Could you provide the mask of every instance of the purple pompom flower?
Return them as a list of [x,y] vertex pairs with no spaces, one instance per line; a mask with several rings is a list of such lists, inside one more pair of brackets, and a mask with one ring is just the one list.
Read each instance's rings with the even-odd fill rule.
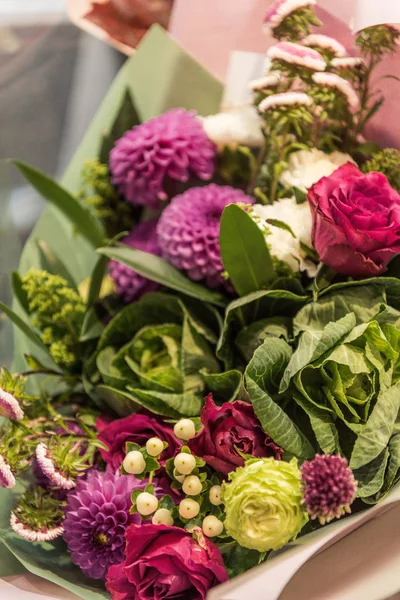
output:
[[12,420],[22,420],[24,417],[24,413],[20,406],[19,402],[13,395],[1,388],[0,389],[0,416],[8,418]]
[[335,518],[339,518],[346,513],[350,513],[350,506],[356,497],[357,483],[346,459],[338,455],[316,455],[313,460],[304,462],[300,468],[302,479],[304,504],[311,519],[319,519],[321,524],[327,523]]
[[[125,531],[129,524],[141,522],[139,514],[130,514],[132,491],[146,488],[147,482],[138,480],[133,476],[124,476],[108,471],[104,473],[93,470],[88,474],[87,478],[79,480],[75,490],[68,495],[68,505],[65,511],[64,532],[64,538],[71,553],[72,562],[80,567],[87,576],[93,579],[105,579],[109,566],[123,561],[125,557]],[[155,484],[155,493],[158,489]]]
[[0,486],[4,488],[12,488],[16,485],[16,481],[13,473],[10,466],[6,461],[0,453]]
[[[115,281],[116,287],[116,293],[127,303],[139,298],[146,293],[154,291],[159,288],[159,284],[153,282],[142,276],[132,269],[116,261],[112,260],[110,263],[110,277]],[[156,231],[158,219],[151,219],[151,220],[143,222],[133,229],[129,235],[121,241],[122,243],[132,248],[137,249],[160,257],[161,252],[158,245]]]
[[224,270],[221,258],[219,244],[220,223],[222,212],[227,205],[235,203],[253,204],[254,200],[242,191],[228,186],[211,185],[189,189],[184,193],[175,197],[161,215],[157,230],[159,243],[163,256],[172,264],[179,269],[187,272],[188,276],[194,280],[205,280],[207,285],[213,288],[226,284],[222,274]]
[[157,208],[161,201],[168,198],[165,188],[166,178],[185,183],[191,174],[203,180],[210,180],[214,173],[216,149],[214,144],[209,140],[200,121],[194,112],[178,108],[169,111],[129,130],[123,137],[118,140],[110,153],[109,165],[112,176],[112,182],[127,201],[135,205],[142,205]]

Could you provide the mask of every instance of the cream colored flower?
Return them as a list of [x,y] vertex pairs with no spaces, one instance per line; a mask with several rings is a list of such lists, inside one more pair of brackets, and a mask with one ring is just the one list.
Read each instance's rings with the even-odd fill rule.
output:
[[262,122],[254,107],[249,106],[244,108],[232,110],[209,116],[202,119],[203,126],[209,138],[219,147],[245,145],[243,146],[260,147],[264,142],[264,138],[262,132]]
[[282,173],[280,180],[281,184],[288,188],[297,188],[305,192],[313,185],[323,177],[329,176],[339,167],[348,162],[354,162],[350,155],[339,152],[334,152],[330,154],[325,153],[316,149],[312,149],[311,151],[303,150],[291,154],[289,160],[288,169]]

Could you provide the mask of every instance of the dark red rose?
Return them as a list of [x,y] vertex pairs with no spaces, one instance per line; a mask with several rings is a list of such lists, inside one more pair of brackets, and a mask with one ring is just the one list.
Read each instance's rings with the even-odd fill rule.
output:
[[216,585],[227,581],[228,577],[221,554],[216,546],[203,535],[200,528],[195,528],[197,542],[189,532],[183,529],[161,525],[131,525],[126,532],[126,560],[121,564],[112,566],[108,572],[106,586],[113,600],[162,600],[170,598],[176,600],[204,600],[209,589]]
[[390,260],[400,252],[400,195],[390,185],[386,177],[381,173],[372,172],[365,175],[353,164],[349,163],[339,168],[330,177],[324,177],[309,190],[308,197],[313,218],[312,240],[322,262],[341,274],[359,278],[379,275],[385,271]]
[[242,401],[236,401],[224,404],[220,407],[216,406],[213,400],[212,393],[207,398],[201,413],[202,430],[187,443],[194,455],[204,459],[207,464],[223,475],[227,475],[238,467],[244,465],[244,460],[237,451],[257,457],[273,457],[279,460],[283,451],[263,430],[257,418],[251,405]]
[[119,469],[126,455],[126,443],[131,442],[136,443],[142,447],[146,445],[147,440],[152,437],[159,437],[162,441],[166,441],[169,445],[162,455],[162,459],[165,460],[174,456],[181,444],[179,440],[174,436],[172,425],[165,423],[159,418],[145,414],[133,414],[127,417],[115,420],[110,423],[105,419],[97,419],[97,426],[99,433],[98,437],[101,442],[108,446],[108,451],[104,450],[100,450],[103,460],[115,470]]

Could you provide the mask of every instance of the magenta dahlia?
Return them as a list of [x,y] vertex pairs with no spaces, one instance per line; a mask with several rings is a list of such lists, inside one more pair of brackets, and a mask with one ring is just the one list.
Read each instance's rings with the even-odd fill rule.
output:
[[312,520],[318,518],[322,525],[351,511],[350,507],[356,496],[357,483],[346,459],[338,455],[316,455],[313,460],[304,462],[300,468],[303,488],[303,500],[307,511]]
[[104,473],[95,470],[90,472],[86,478],[78,481],[75,490],[68,495],[68,504],[65,510],[64,531],[64,538],[71,553],[72,562],[80,567],[84,574],[93,579],[100,579],[105,578],[109,567],[124,560],[125,556],[125,531],[128,525],[141,522],[139,516],[130,514],[132,490],[142,489],[147,485],[143,481],[139,481],[133,476],[124,476],[108,471]]
[[109,165],[112,177],[112,182],[127,201],[135,205],[142,205],[157,208],[162,200],[166,200],[168,196],[165,190],[166,178],[185,183],[191,174],[203,180],[209,180],[214,175],[216,148],[208,138],[200,121],[194,112],[178,108],[169,111],[129,130],[123,137],[118,140],[110,153]]
[[[132,269],[116,261],[112,260],[109,265],[110,273],[110,277],[115,281],[116,287],[116,293],[127,303],[139,298],[146,293],[157,290],[159,285],[142,276]],[[158,256],[161,254],[157,241],[156,230],[158,219],[151,219],[151,220],[143,222],[136,226],[127,237],[122,240],[122,243],[133,248]]]
[[220,223],[222,212],[227,205],[235,203],[253,204],[254,200],[242,191],[228,186],[211,185],[189,189],[184,193],[175,197],[161,215],[157,228],[158,242],[164,257],[172,264],[179,269],[187,272],[188,276],[194,280],[204,280],[209,287],[217,287],[226,283],[222,275],[224,269],[221,258],[219,244]]

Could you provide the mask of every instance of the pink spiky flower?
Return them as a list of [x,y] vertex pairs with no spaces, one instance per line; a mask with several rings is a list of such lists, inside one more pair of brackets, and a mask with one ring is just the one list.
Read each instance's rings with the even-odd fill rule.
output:
[[267,57],[273,60],[282,61],[289,64],[307,68],[311,70],[320,72],[326,70],[326,62],[319,52],[311,48],[309,48],[293,42],[283,41],[271,47],[267,53]]
[[264,28],[266,32],[279,26],[285,18],[298,9],[316,5],[316,0],[277,0],[272,6],[265,16],[264,21]]
[[359,97],[351,83],[345,79],[333,73],[315,73],[312,77],[314,82],[321,86],[335,89],[341,93],[345,97],[349,107],[353,110],[357,110],[360,104]]
[[43,527],[39,530],[34,530],[20,520],[17,515],[13,512],[11,514],[10,523],[11,527],[16,534],[30,542],[38,542],[51,541],[59,537],[63,534],[64,530],[63,526],[53,527],[55,528],[49,528]]
[[332,37],[320,34],[311,34],[302,40],[302,44],[308,47],[319,48],[322,50],[329,50],[334,56],[339,57],[345,57],[347,53],[345,48],[342,44]]
[[331,64],[332,67],[340,69],[347,69],[356,68],[360,67],[365,64],[364,59],[360,57],[348,56],[343,57],[337,57],[332,59]]
[[5,417],[12,420],[22,420],[24,417],[24,413],[20,406],[19,402],[13,395],[1,388],[0,389],[0,416]]
[[313,102],[312,98],[303,92],[285,92],[283,93],[275,94],[268,97],[262,100],[258,106],[260,112],[264,113],[271,109],[273,109],[285,106],[310,106]]
[[16,485],[16,481],[13,473],[10,466],[6,461],[0,453],[0,486],[4,488],[12,488]]
[[66,490],[70,490],[74,488],[76,484],[74,480],[64,476],[57,468],[52,459],[48,455],[48,449],[45,443],[40,443],[36,448],[36,460],[44,475],[48,478],[50,485]]
[[346,459],[338,455],[316,455],[313,460],[304,462],[300,468],[303,488],[303,502],[311,519],[319,519],[320,523],[324,524],[351,512],[350,507],[356,497],[357,483]]

